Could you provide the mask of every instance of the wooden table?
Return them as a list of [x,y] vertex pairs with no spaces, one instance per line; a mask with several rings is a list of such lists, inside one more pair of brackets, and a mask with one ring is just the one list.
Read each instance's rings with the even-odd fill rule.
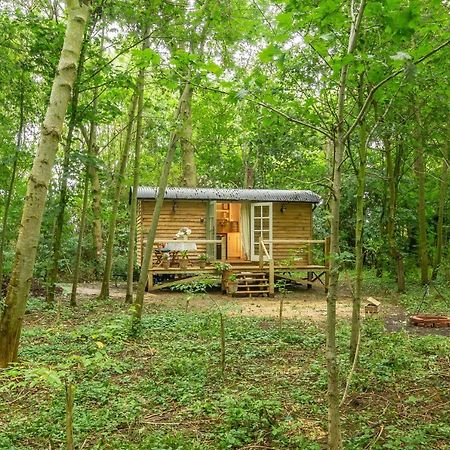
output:
[[[185,251],[197,251],[197,246],[195,242],[183,241],[176,242],[168,242],[163,248],[170,251],[171,259],[171,266],[175,266],[179,264],[179,256],[180,252]],[[187,258],[190,264],[189,256]]]

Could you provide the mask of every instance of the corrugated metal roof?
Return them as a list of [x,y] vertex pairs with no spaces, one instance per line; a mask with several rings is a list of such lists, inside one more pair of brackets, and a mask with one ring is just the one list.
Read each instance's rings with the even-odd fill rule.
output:
[[[165,190],[165,199],[180,200],[213,200],[224,201],[277,202],[295,202],[318,203],[322,200],[319,195],[309,190],[285,190],[263,189],[227,189],[205,188],[194,188],[170,187]],[[144,186],[138,188],[137,199],[156,199],[157,188]]]

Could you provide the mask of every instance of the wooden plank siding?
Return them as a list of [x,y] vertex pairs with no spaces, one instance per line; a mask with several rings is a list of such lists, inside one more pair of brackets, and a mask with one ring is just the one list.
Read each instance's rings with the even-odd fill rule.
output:
[[[174,202],[168,199],[163,205],[157,231],[156,239],[172,240],[180,227],[187,227],[193,230],[189,240],[207,239],[206,232],[207,201],[183,200],[176,200],[175,212],[173,208]],[[313,238],[312,227],[312,203],[283,203],[273,202],[273,239],[296,240]],[[138,205],[137,232],[137,262],[141,264],[147,234],[150,227],[155,201],[151,200],[139,200]],[[299,251],[300,244],[296,244],[294,250],[292,244],[286,243],[274,243],[273,248],[273,254],[275,261],[281,261],[292,260],[293,256],[298,264],[306,264],[310,263],[308,250],[311,245],[303,244],[303,252]],[[198,244],[197,255],[206,252],[206,244]],[[195,261],[195,253],[190,258]]]
[[[273,203],[273,240],[282,239],[290,240],[301,239],[312,239],[312,204],[308,203]],[[304,252],[299,252],[300,245],[296,246],[297,250],[292,249],[292,244],[282,243],[275,243],[273,247],[273,258],[277,261],[289,259],[293,257],[300,258],[298,262],[304,264],[308,264],[308,246],[304,246]],[[285,211],[281,212],[283,206]]]
[[[173,207],[174,201],[164,201],[160,216],[157,230],[156,239],[173,239],[180,228],[187,227],[191,229],[193,233],[188,238],[193,241],[197,239],[206,239],[206,202],[202,201],[195,201],[175,200],[175,212]],[[138,230],[137,261],[141,265],[143,252],[145,247],[147,234],[150,228],[155,202],[154,200],[141,200],[139,203],[139,214],[142,219]],[[197,255],[206,252],[206,244],[199,244],[197,250]],[[195,253],[190,259],[195,260]]]

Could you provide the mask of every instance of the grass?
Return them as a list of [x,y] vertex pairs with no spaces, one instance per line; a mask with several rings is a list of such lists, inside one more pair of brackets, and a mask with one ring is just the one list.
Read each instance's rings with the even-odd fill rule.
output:
[[[40,300],[31,300],[20,351],[20,363],[0,373],[0,449],[65,449],[65,400],[64,383],[71,382],[76,385],[74,419],[76,449],[197,449],[321,449],[326,441],[326,374],[324,356],[325,335],[322,327],[296,320],[285,320],[283,332],[279,332],[277,320],[232,316],[225,320],[227,353],[225,376],[221,376],[220,357],[219,310],[214,309],[186,312],[184,307],[173,305],[166,308],[147,307],[139,337],[129,338],[130,320],[125,307],[118,301],[102,303],[84,298],[75,312],[63,305],[60,311],[47,311]],[[404,332],[386,333],[380,320],[365,321],[360,355],[361,361],[342,410],[342,424],[345,448],[445,449],[450,441],[449,408],[449,368],[450,339],[442,336],[412,336]],[[339,323],[338,340],[342,379],[349,370],[348,356],[349,328],[347,323]]]

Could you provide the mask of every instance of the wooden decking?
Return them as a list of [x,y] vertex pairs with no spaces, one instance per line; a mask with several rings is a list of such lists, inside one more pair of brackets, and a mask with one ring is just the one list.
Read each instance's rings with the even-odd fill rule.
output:
[[[275,286],[276,280],[285,280],[297,284],[301,284],[308,287],[319,286],[327,291],[329,276],[328,258],[329,250],[328,239],[323,240],[311,240],[291,241],[283,240],[283,244],[290,243],[294,251],[300,246],[302,254],[300,261],[276,261],[271,258],[267,249],[269,245],[275,246],[279,241],[259,242],[260,253],[258,262],[252,261],[228,260],[224,258],[213,261],[204,268],[200,267],[198,261],[194,258],[190,261],[190,265],[186,268],[174,267],[165,268],[161,264],[149,267],[148,288],[151,291],[170,287],[176,284],[193,282],[212,275],[216,276],[220,275],[222,279],[222,290],[226,291],[229,278],[233,273],[240,278],[245,278],[240,275],[247,273],[251,274],[261,273],[266,275],[268,282],[268,295],[273,296],[275,292]],[[324,246],[324,260],[321,265],[313,263],[312,246],[316,244]],[[200,244],[217,244],[224,245],[223,240],[202,240]],[[219,262],[227,269],[219,272],[215,265]]]
[[[209,275],[217,276],[221,275],[214,267],[210,266],[203,268],[193,266],[186,269],[181,269],[177,267],[171,268],[154,267],[149,270],[148,290],[151,291],[170,287],[176,284],[189,282],[205,278]],[[274,268],[274,277],[276,280],[281,279],[300,285],[305,285],[309,287],[315,286],[322,287],[326,290],[328,285],[328,268],[324,266],[314,265],[309,266],[287,267],[283,265],[276,265]],[[252,273],[264,273],[270,275],[268,266],[262,269],[257,265],[244,265],[232,265],[226,275],[228,279],[231,274]],[[173,275],[174,279],[162,282],[155,281],[158,275]]]

